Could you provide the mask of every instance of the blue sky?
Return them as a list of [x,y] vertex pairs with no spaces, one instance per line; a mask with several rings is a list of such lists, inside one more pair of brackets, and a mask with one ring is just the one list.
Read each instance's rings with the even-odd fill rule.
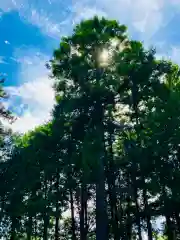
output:
[[12,125],[13,131],[25,132],[46,121],[50,118],[50,112],[54,103],[54,94],[51,86],[52,82],[48,77],[48,72],[44,65],[51,57],[53,50],[58,46],[61,36],[70,34],[74,25],[84,18],[88,18],[94,15],[104,16],[117,20],[121,23],[127,25],[130,37],[143,41],[146,46],[152,45],[157,48],[157,54],[172,59],[175,63],[180,63],[180,28],[178,28],[180,20],[180,0],[81,0],[0,0],[0,72],[2,76],[6,76],[6,90],[11,95],[10,99],[6,102],[7,106],[15,111],[18,117],[17,121]]

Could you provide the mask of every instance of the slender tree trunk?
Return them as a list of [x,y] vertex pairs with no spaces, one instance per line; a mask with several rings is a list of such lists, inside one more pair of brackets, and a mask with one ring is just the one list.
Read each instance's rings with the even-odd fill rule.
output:
[[47,213],[46,212],[43,218],[44,223],[43,236],[43,240],[48,240],[48,225],[49,221]]
[[[46,205],[44,210],[43,217],[44,224],[43,235],[43,240],[48,240],[48,229],[49,221],[48,210],[48,206]],[[47,183],[45,179],[44,181],[44,185],[45,197],[45,201],[47,201]]]
[[167,215],[166,218],[167,230],[167,234],[168,240],[176,240],[175,232],[173,226],[173,224],[170,218],[171,217]]
[[130,181],[130,177],[128,173],[127,179],[128,189],[127,204],[127,217],[126,226],[127,232],[126,230],[127,235],[126,236],[127,240],[131,240],[132,238],[132,224],[131,209],[132,199],[130,198],[132,198],[131,194],[132,190],[131,191],[132,187]]
[[108,184],[109,195],[111,212],[112,223],[112,227],[114,238],[114,240],[119,240],[120,236],[119,231],[119,220],[117,212],[117,198],[116,194],[115,177],[115,169],[113,156],[112,139],[112,134],[109,134],[108,143],[109,149],[108,156],[109,161],[108,168],[108,172],[107,176]]
[[180,220],[179,213],[177,212],[175,212],[175,216],[176,222],[178,229],[179,235],[180,233]]
[[71,226],[72,236],[72,240],[76,240],[76,226],[74,212],[74,206],[73,193],[71,188],[70,190],[70,200],[71,214]]
[[88,229],[89,231],[88,220],[88,202],[87,204],[88,199],[87,192],[88,194],[87,190],[88,192],[87,187],[86,185],[85,199],[85,207],[84,205],[85,209],[85,237],[87,240]]
[[60,239],[59,236],[59,216],[56,216],[55,221],[55,240],[59,240]]
[[55,184],[56,192],[56,210],[55,225],[55,240],[59,240],[60,239],[59,232],[59,216],[60,218],[59,213],[59,170],[57,167],[56,180],[56,186]]
[[131,200],[130,195],[127,199],[128,206],[127,207],[127,221],[126,225],[127,235],[127,240],[131,240],[132,238],[132,221],[130,213],[131,204]]
[[143,192],[143,197],[145,210],[145,214],[147,223],[148,236],[148,240],[153,240],[152,227],[151,220],[150,211],[147,198],[146,190],[144,187]]
[[96,240],[102,240],[100,239],[107,240],[108,240],[108,224],[107,207],[105,187],[105,177],[104,160],[104,156],[100,155],[100,158],[96,161],[98,161],[97,165],[97,173],[96,192]]
[[104,135],[105,133],[103,121],[104,117],[104,111],[101,103],[98,98],[95,108],[96,110],[95,115],[98,115],[97,123],[97,127],[96,131],[99,150],[98,148],[97,152],[98,150],[97,161],[96,182],[96,240],[108,240],[108,224],[107,205],[107,197],[105,189],[105,179],[106,181],[105,174],[105,151],[106,153],[105,144],[105,137]]
[[82,179],[81,191],[80,204],[81,202],[80,213],[80,240],[86,240],[85,225],[85,186],[83,182],[83,181]]
[[10,240],[16,240],[16,226],[15,228],[16,223],[16,219],[17,218],[13,217],[11,219],[12,223],[11,221],[11,229]]
[[32,225],[33,221],[32,220],[32,216],[29,216],[28,222],[27,235],[27,240],[31,240],[32,234]]
[[35,232],[35,240],[37,240],[37,217],[35,216],[34,230]]
[[98,182],[96,185],[96,240],[102,240],[100,239],[108,240],[108,231],[106,209],[106,199],[105,190],[105,186],[104,169],[103,171],[104,166],[99,166],[99,172],[98,170],[99,177]]
[[133,186],[134,192],[135,203],[136,209],[136,222],[138,230],[138,236],[139,240],[142,240],[142,236],[141,225],[140,210],[139,204],[138,201],[138,194],[137,190],[138,192],[136,185],[136,180],[134,176]]

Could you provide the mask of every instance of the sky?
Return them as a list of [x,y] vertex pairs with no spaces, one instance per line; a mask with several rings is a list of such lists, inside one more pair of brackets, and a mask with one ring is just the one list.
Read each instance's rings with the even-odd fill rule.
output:
[[180,64],[180,29],[178,25],[180,21],[180,0],[76,0],[0,0],[0,72],[1,76],[6,78],[5,89],[8,93],[10,97],[5,103],[8,108],[14,111],[17,116],[17,120],[11,126],[14,131],[24,133],[43,123],[47,122],[50,118],[54,102],[54,93],[52,87],[53,82],[49,77],[49,72],[44,65],[51,59],[54,49],[58,47],[62,36],[70,35],[74,26],[80,21],[96,15],[118,20],[120,24],[127,25],[130,38],[143,41],[146,47],[153,46],[157,49],[157,56],[169,58],[175,63]]

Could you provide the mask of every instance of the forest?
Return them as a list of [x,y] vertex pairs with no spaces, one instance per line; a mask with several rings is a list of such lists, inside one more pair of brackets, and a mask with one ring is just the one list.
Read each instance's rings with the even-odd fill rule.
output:
[[[155,48],[145,49],[142,42],[130,39],[127,33],[127,28],[118,21],[95,17],[88,20],[81,21],[74,29],[72,35],[61,38],[58,49],[54,50],[52,59],[47,63],[56,97],[56,102],[52,111],[52,119],[42,125],[22,135],[15,133],[4,127],[2,120],[1,127],[0,143],[1,149],[0,174],[0,239],[23,240],[124,240],[146,240],[160,239],[176,240],[180,239],[180,90],[180,70],[179,66],[166,59],[157,59]],[[4,90],[2,79],[0,91],[1,104],[0,109],[0,117],[11,121],[16,121],[12,112],[5,108],[3,101],[7,96]]]

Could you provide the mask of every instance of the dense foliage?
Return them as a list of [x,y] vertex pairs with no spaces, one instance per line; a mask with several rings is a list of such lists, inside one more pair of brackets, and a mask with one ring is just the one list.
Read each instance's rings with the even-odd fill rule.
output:
[[[6,239],[31,239],[94,240],[122,239],[126,240],[137,239],[143,240],[143,235],[147,235],[149,240],[156,239],[180,239],[180,168],[180,68],[170,62],[155,59],[155,49],[146,50],[140,42],[130,40],[126,33],[126,27],[117,22],[96,18],[81,22],[74,30],[72,36],[63,38],[58,49],[54,51],[54,56],[48,66],[52,72],[52,78],[56,95],[56,103],[54,107],[52,121],[20,137],[16,137],[11,148],[11,154],[6,157],[6,162],[2,159],[0,167],[0,235]],[[163,219],[162,232],[160,237],[156,221]]]

